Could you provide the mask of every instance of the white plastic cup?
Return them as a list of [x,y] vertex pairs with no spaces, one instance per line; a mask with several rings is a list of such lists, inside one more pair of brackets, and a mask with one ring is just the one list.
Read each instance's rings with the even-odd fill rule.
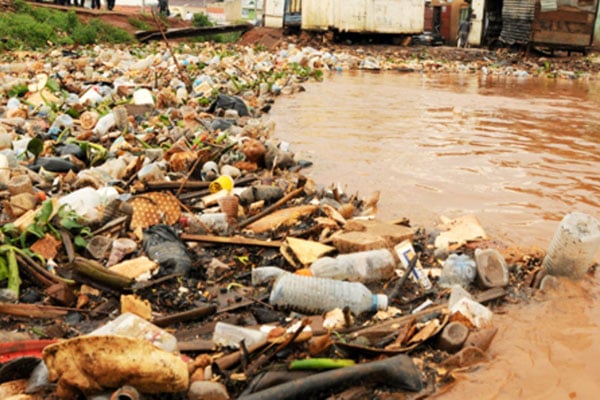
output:
[[595,218],[580,212],[572,212],[564,217],[554,235],[542,264],[542,265],[549,274],[565,276],[576,279],[583,277],[592,263],[600,245],[600,222]]

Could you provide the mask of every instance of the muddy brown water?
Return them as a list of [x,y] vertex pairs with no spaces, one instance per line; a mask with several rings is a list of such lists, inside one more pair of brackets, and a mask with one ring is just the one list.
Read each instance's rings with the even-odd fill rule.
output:
[[[577,210],[600,218],[600,112],[600,83],[592,82],[490,76],[344,72],[328,75],[323,83],[307,83],[305,92],[289,97],[278,98],[270,116],[276,123],[276,138],[289,143],[297,158],[313,161],[315,165],[305,171],[306,175],[325,185],[334,184],[365,197],[378,189],[381,193],[377,216],[385,221],[408,217],[414,226],[434,227],[441,215],[452,217],[474,213],[490,236],[513,244],[546,248],[560,220],[566,213]],[[480,398],[485,399],[594,399],[600,392],[600,278],[596,277],[579,282],[562,281],[558,289],[539,294],[528,302],[510,306],[494,316],[499,332],[488,352],[490,359],[488,363],[457,374],[457,383],[439,397],[446,399]]]

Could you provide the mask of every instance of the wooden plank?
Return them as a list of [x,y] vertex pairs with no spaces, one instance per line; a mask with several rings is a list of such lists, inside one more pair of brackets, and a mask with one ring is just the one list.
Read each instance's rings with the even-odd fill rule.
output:
[[[245,32],[251,30],[254,26],[251,24],[237,24],[235,25],[229,25],[210,27],[182,28],[176,29],[172,29],[165,31],[165,36],[168,38],[178,38],[196,36],[208,35],[231,32]],[[135,35],[138,40],[143,43],[152,40],[162,40],[161,32],[157,30],[150,31],[137,32]]]

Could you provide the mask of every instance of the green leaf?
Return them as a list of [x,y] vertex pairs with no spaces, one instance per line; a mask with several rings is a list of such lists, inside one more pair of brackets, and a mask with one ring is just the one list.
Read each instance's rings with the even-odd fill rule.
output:
[[66,115],[67,114],[73,118],[77,119],[78,118],[80,117],[81,113],[82,112],[78,111],[74,108],[70,108],[66,111]]
[[18,299],[21,280],[19,274],[19,270],[15,252],[13,247],[7,251],[8,271],[8,289],[14,291]]
[[60,225],[66,229],[68,230],[75,229],[79,229],[83,227],[82,225],[75,220],[71,218],[64,218],[60,220]]
[[11,97],[20,97],[24,95],[28,92],[28,86],[24,84],[19,84],[21,85],[16,85],[8,91],[8,96]]
[[9,272],[7,262],[3,257],[0,257],[0,281],[7,279],[9,275]]
[[0,229],[2,232],[8,235],[15,236],[19,234],[20,233],[16,226],[15,227],[14,223],[6,223],[8,224],[4,224]]
[[159,119],[163,124],[168,125],[170,124],[170,121],[168,116],[164,115],[160,115],[159,118]]
[[78,235],[74,237],[74,242],[73,240],[74,245],[81,248],[85,248],[87,246],[87,242],[82,236]]
[[47,80],[46,87],[52,92],[56,92],[60,91],[60,83],[56,80],[51,78]]
[[33,137],[29,142],[27,146],[27,151],[34,155],[34,157],[38,157],[41,153],[43,151],[44,143],[42,139],[38,137]]
[[36,214],[35,220],[43,225],[44,225],[48,224],[53,211],[53,205],[52,201],[49,199],[45,201],[42,204],[41,210]]
[[44,228],[39,225],[35,224],[30,225],[26,228],[25,233],[30,233],[39,238],[43,238],[44,237],[46,232]]

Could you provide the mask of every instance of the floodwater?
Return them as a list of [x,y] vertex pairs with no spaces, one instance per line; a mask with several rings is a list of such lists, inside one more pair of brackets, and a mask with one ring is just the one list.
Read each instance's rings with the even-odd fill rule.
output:
[[[345,72],[328,75],[323,83],[307,83],[305,92],[277,100],[270,115],[277,125],[275,138],[288,142],[297,159],[313,160],[314,166],[303,172],[321,185],[335,184],[364,198],[378,190],[381,194],[377,217],[383,220],[409,219],[413,226],[434,227],[440,216],[454,217],[475,213],[488,235],[510,244],[547,247],[561,218],[568,212],[580,211],[600,218],[600,112],[600,84],[595,82],[553,81],[543,79],[466,75],[433,75],[392,73]],[[440,397],[451,399],[477,398],[486,399],[595,399],[600,391],[600,278],[596,277],[580,282],[561,281],[559,288],[537,296],[528,303],[509,306],[493,320],[499,331],[488,353],[491,359],[485,366],[458,374],[458,383]]]

